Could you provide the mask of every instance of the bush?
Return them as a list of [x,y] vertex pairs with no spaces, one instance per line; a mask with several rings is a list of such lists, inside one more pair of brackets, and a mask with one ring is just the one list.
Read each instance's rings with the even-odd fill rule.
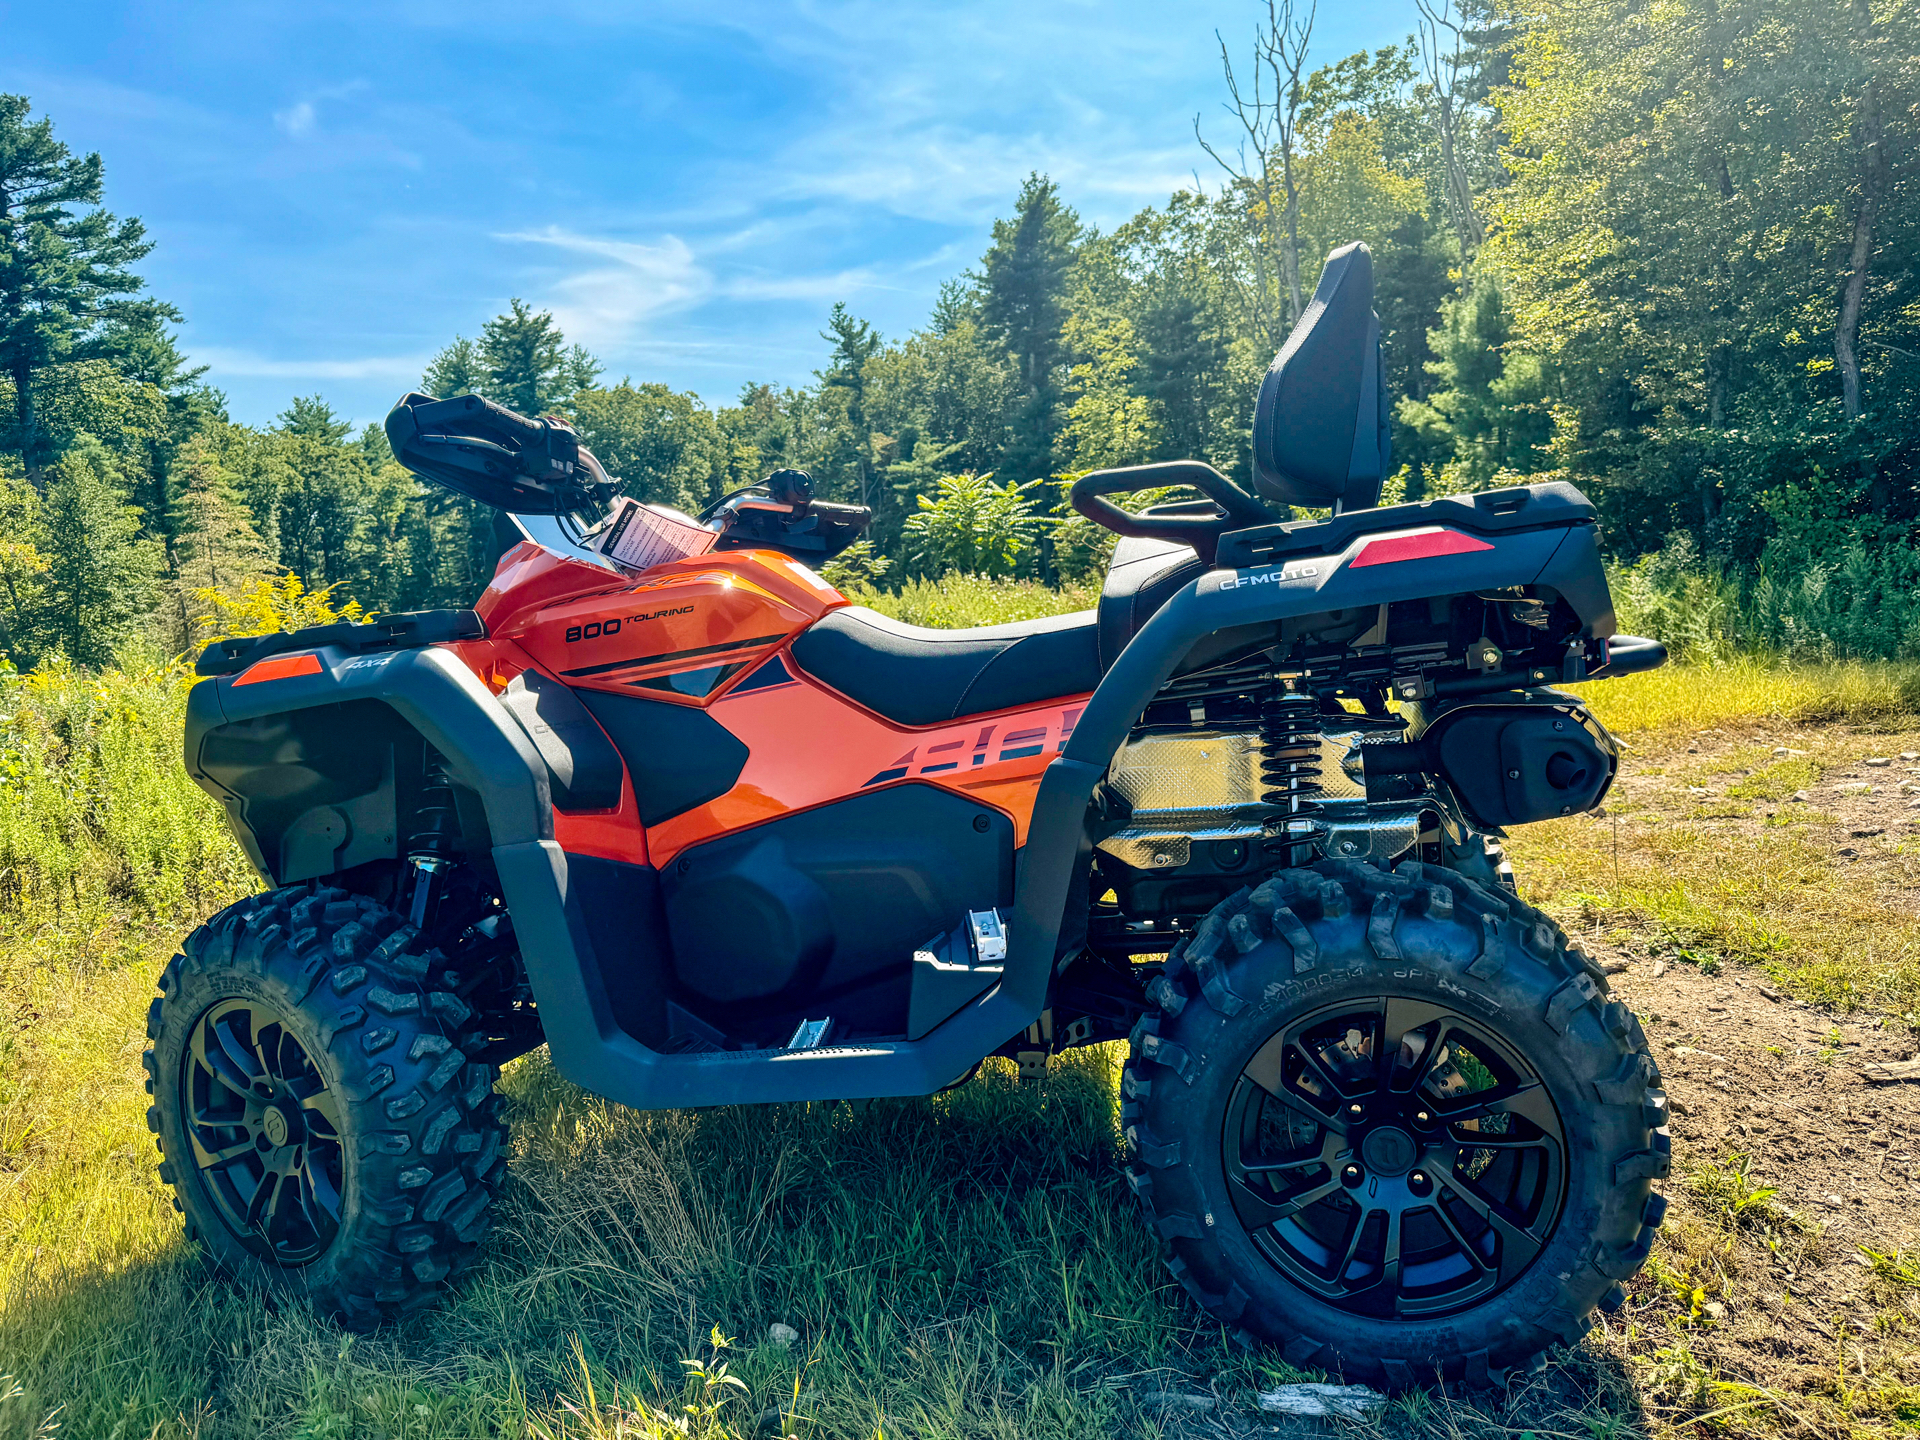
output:
[[103,907],[148,918],[173,918],[253,887],[252,874],[217,805],[188,778],[180,757],[188,674],[171,664],[129,672],[112,669],[92,673],[58,659],[24,675],[0,672],[0,927],[43,919],[43,912]]
[[1769,545],[1757,572],[1743,577],[1702,559],[1688,535],[1676,533],[1662,550],[1608,569],[1620,631],[1663,640],[1676,660],[1713,665],[1743,656],[1805,662],[1908,659],[1917,653],[1916,553],[1900,540],[1876,550],[1858,542],[1821,558],[1780,542]]

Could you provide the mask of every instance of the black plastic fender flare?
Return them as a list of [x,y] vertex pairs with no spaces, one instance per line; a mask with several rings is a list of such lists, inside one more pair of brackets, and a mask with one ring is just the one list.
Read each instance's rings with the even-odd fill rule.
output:
[[481,681],[452,651],[436,647],[367,654],[337,646],[315,648],[319,672],[239,685],[246,675],[203,679],[189,692],[183,749],[186,769],[199,785],[221,799],[220,788],[206,777],[198,761],[206,734],[220,725],[353,700],[375,700],[387,704],[446,758],[455,779],[481,797],[495,845],[552,839],[554,833],[549,782],[545,766],[522,730]]

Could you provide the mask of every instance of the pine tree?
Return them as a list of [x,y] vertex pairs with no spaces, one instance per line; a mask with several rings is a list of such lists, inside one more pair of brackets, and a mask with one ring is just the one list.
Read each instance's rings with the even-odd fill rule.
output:
[[235,596],[255,582],[273,576],[272,555],[255,530],[245,504],[235,488],[234,478],[221,464],[216,448],[204,437],[195,437],[184,445],[173,469],[177,490],[171,507],[165,547],[167,604],[164,610],[171,648],[179,653],[192,650],[204,637],[195,623],[206,608],[199,594],[205,590]]
[[1397,417],[1419,434],[1429,453],[1442,458],[1447,490],[1481,489],[1503,474],[1527,474],[1546,468],[1553,423],[1548,404],[1548,379],[1541,359],[1511,346],[1513,324],[1498,283],[1486,272],[1476,272],[1467,289],[1444,306],[1441,324],[1430,333],[1429,341],[1438,358],[1426,365],[1437,385],[1425,401],[1402,399]]
[[866,365],[883,347],[882,337],[870,324],[851,315],[844,303],[837,302],[830,313],[829,328],[820,335],[834,345],[828,368],[818,373],[824,400],[838,401],[842,419],[836,457],[841,469],[854,471],[861,505],[872,505],[873,456],[871,447],[872,431],[866,408]]
[[442,399],[477,393],[486,394],[486,380],[478,349],[473,340],[457,335],[449,345],[436,354],[423,375],[420,387],[425,394]]
[[510,311],[485,323],[476,354],[487,397],[523,415],[535,416],[562,408],[574,394],[592,384],[601,367],[581,346],[564,347],[564,338],[549,312],[535,312],[518,297],[510,301]]
[[144,282],[129,268],[152,250],[138,218],[119,219],[101,209],[103,166],[98,154],[76,157],[54,137],[50,119],[29,123],[30,104],[25,96],[0,94],[0,369],[11,381],[14,414],[3,443],[19,454],[29,479],[40,487],[50,444],[36,404],[45,372],[54,365],[92,357],[110,324],[153,330],[161,320],[180,318],[171,306],[134,298]]
[[138,519],[128,507],[112,455],[100,441],[85,435],[49,471],[39,550],[45,559],[45,630],[51,642],[76,664],[109,664],[118,645],[131,635],[150,608],[156,567],[152,544],[140,540]]
[[1055,469],[1065,355],[1062,344],[1069,274],[1081,236],[1079,218],[1061,202],[1055,182],[1035,172],[1022,186],[1013,219],[996,220],[979,277],[982,327],[1017,363],[1024,391],[1011,418],[1011,439],[997,472],[1015,482],[1050,476]]
[[288,409],[276,417],[281,423],[281,429],[287,434],[332,444],[342,441],[351,429],[351,423],[338,417],[329,404],[317,394],[309,397],[295,397]]

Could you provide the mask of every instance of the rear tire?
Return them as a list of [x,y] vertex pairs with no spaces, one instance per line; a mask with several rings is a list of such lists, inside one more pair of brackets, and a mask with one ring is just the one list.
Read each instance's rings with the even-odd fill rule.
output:
[[1624,1004],[1609,999],[1601,970],[1535,909],[1437,866],[1408,863],[1389,873],[1363,863],[1323,860],[1226,900],[1173,952],[1134,1034],[1123,1082],[1122,1120],[1133,1157],[1129,1177],[1174,1274],[1204,1310],[1248,1339],[1269,1342],[1290,1362],[1401,1390],[1443,1378],[1485,1386],[1539,1365],[1548,1346],[1578,1341],[1646,1258],[1667,1203],[1650,1189],[1670,1168],[1666,1102],[1639,1023]]
[[149,1122],[189,1238],[200,1241],[216,1265],[278,1294],[298,1296],[357,1330],[426,1305],[449,1277],[475,1257],[501,1173],[504,1138],[491,1067],[470,1060],[459,1039],[470,1009],[433,974],[438,952],[424,952],[417,932],[378,901],[310,883],[239,901],[196,930],[165,969],[148,1019]]

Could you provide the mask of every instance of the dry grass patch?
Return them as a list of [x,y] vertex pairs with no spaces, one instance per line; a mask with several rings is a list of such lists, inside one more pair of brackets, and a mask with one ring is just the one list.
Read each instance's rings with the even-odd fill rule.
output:
[[1574,685],[1610,729],[1626,736],[1672,735],[1728,723],[1884,725],[1913,717],[1921,687],[1912,663],[1855,661],[1826,665],[1791,665],[1751,657],[1708,666],[1668,665],[1638,675]]

